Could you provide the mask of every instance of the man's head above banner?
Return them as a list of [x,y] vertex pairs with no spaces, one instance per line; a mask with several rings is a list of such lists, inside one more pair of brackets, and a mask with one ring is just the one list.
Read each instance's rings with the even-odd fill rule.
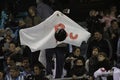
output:
[[30,28],[22,29],[20,31],[20,39],[21,45],[25,45],[29,46],[32,51],[35,51],[49,48],[53,48],[57,46],[58,44],[62,43],[66,43],[71,44],[76,46],[80,46],[83,41],[87,41],[90,36],[90,33],[83,28],[75,22],[66,16],[62,13],[58,11],[55,11],[53,14],[44,21],[40,23],[40,24]]

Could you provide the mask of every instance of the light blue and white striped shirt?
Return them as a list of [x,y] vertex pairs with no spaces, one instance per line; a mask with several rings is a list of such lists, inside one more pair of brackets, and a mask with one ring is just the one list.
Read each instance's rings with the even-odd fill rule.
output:
[[23,75],[20,74],[17,78],[12,78],[10,74],[6,74],[5,79],[6,80],[25,80]]

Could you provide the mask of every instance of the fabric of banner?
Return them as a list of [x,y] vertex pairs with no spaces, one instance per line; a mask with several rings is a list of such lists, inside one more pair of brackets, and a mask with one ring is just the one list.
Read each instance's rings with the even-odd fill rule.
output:
[[[44,21],[37,25],[30,28],[22,29],[21,29],[19,33],[20,33],[20,39],[21,45],[25,45],[29,46],[32,52],[34,51],[46,49],[51,48],[57,47],[56,46],[61,43],[66,43],[71,44],[76,46],[80,46],[83,41],[87,41],[90,36],[90,33],[88,32],[83,28],[75,22],[66,16],[62,13],[58,11],[55,11],[51,16]],[[65,40],[60,42],[56,40],[54,36],[55,32],[56,31],[61,28],[65,30],[67,32],[67,36]]]

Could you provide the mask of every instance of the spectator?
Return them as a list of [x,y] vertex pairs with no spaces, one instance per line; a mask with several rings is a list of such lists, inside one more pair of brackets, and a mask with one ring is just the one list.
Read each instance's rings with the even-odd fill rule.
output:
[[105,33],[106,36],[105,37],[109,39],[112,47],[112,51],[113,55],[112,56],[112,60],[115,60],[115,62],[117,58],[116,53],[117,47],[117,43],[119,38],[120,32],[119,24],[118,24],[117,20],[112,20],[111,23],[111,27],[109,27],[107,31]]
[[16,66],[17,66],[21,67],[22,65],[22,56],[23,58],[22,53],[23,55],[22,50],[19,46],[15,48],[15,53],[10,56],[12,57],[15,62],[16,60]]
[[7,18],[6,25],[4,26],[11,28],[11,29],[17,26],[16,20],[15,19],[15,15],[14,15],[11,13],[8,14],[8,20]]
[[4,69],[4,70],[6,74],[9,73],[10,68],[17,65],[16,64],[16,63],[11,56],[8,56],[5,60],[5,64],[6,62]]
[[117,18],[113,15],[115,14],[110,15],[110,10],[108,8],[105,12],[104,10],[104,15],[102,19],[101,20],[102,23],[105,23],[104,30],[105,32],[111,25],[111,21]]
[[37,0],[37,11],[39,16],[41,17],[42,21],[49,17],[54,11],[53,11],[51,7],[44,3],[43,2],[42,0]]
[[24,80],[24,76],[20,73],[20,71],[18,67],[14,66],[15,67],[11,67],[8,74],[6,74],[5,79],[6,80]]
[[37,11],[35,6],[30,6],[28,10],[28,14],[29,14],[25,19],[26,26],[28,27],[32,27],[40,23],[41,22],[41,18],[38,16],[37,15]]
[[19,31],[21,29],[27,28],[25,21],[22,19],[21,18],[18,22],[18,27],[17,25],[16,29],[14,33],[15,37],[14,38],[14,42],[18,43],[19,44],[20,44]]
[[92,55],[91,56],[86,62],[86,66],[88,69],[88,74],[90,75],[90,79],[93,80],[93,75],[94,73],[97,69],[97,65],[98,61],[97,56],[98,58],[99,48],[97,47],[93,47],[92,51]]
[[101,49],[99,50],[105,52],[108,58],[111,58],[111,53],[112,55],[111,49],[111,45],[109,41],[104,39],[102,33],[98,31],[96,31],[93,36],[93,37],[89,43],[88,44],[87,57],[88,58],[92,57],[91,56],[93,46],[94,47],[98,47]]
[[16,53],[16,44],[12,42],[9,44],[9,48],[6,52],[5,57],[12,55]]
[[0,80],[4,80],[4,72],[2,71],[0,71]]
[[29,75],[33,75],[33,73],[30,66],[29,58],[25,57],[27,58],[24,57],[22,60],[22,70],[21,68],[22,72],[22,75],[23,73],[24,77],[27,77]]
[[103,67],[103,69],[104,67],[106,71],[107,69],[107,71],[111,69],[112,66],[110,64],[110,60],[107,58],[106,53],[102,52],[99,52],[97,59],[98,59],[98,63],[97,67],[98,69]]
[[8,36],[4,37],[4,42],[2,43],[3,45],[3,50],[4,52],[9,50],[10,43],[14,40],[13,39],[10,35],[6,35]]
[[35,80],[45,80],[45,73],[44,66],[40,63],[36,63],[34,66],[34,74]]
[[22,29],[27,28],[25,21],[22,19],[21,18],[18,22],[19,29]]
[[101,28],[103,28],[98,16],[99,12],[95,10],[91,10],[89,13],[89,17],[86,19],[88,31],[92,34],[97,30],[97,31],[101,31],[101,33],[103,29]]
[[[86,74],[85,64],[83,60],[78,58],[78,59],[75,60],[74,63],[73,67],[70,71],[70,76],[74,78],[76,77],[76,78],[80,76],[82,76]],[[85,80],[84,78],[83,80]]]
[[[104,72],[107,72],[112,69],[112,67],[110,63],[110,60],[107,58],[106,53],[103,52],[99,52],[97,59],[98,58],[98,62],[96,67],[97,67],[97,71],[94,72],[94,76],[95,76],[95,78],[98,78],[99,76],[102,76],[102,72],[104,73]],[[98,71],[99,69],[101,70],[100,72]],[[108,79],[108,80],[111,80],[111,79]],[[101,72],[101,71],[103,71]],[[100,75],[99,74],[100,74]],[[106,80],[106,79],[105,80]]]
[[6,37],[7,36],[11,36],[13,39],[15,36],[13,33],[12,29],[8,27],[8,28],[5,29],[5,33],[4,36]]
[[114,5],[110,7],[110,16],[112,19],[116,19],[116,18],[118,14],[117,6]]
[[31,52],[30,48],[27,46],[23,46],[21,47],[23,51],[23,57],[28,57],[30,62],[30,64],[33,64],[29,66],[33,67],[34,63],[38,62],[38,58],[40,53],[40,50],[33,52]]
[[83,56],[81,56],[80,51],[80,49],[78,48],[76,48],[74,49],[72,54],[66,58],[64,68],[66,69],[67,73],[66,77],[67,76],[70,76],[70,71],[73,66],[73,62],[77,59],[79,58],[80,59],[84,62],[85,62],[85,60]]
[[14,60],[16,63],[17,64],[21,64],[22,56],[23,52],[22,54],[22,50],[19,45],[18,47],[15,43],[11,42],[10,44],[9,42],[9,47],[6,51],[6,54],[4,51],[5,55],[4,53],[5,57],[11,56]]

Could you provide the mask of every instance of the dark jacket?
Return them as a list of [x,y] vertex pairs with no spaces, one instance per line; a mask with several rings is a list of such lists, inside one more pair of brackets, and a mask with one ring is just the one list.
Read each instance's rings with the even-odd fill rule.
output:
[[97,57],[93,56],[91,58],[90,56],[89,63],[89,70],[88,74],[91,76],[93,76],[94,72],[97,70],[97,66],[96,68],[98,61]]
[[106,59],[102,61],[98,61],[97,66],[96,65],[97,69],[101,68],[105,68],[106,71],[107,69],[107,71],[111,69],[112,67],[109,60]]
[[70,71],[70,77],[72,77],[72,75],[81,76],[85,74],[86,72],[86,70],[84,66],[79,66],[75,65]]
[[40,22],[41,24],[41,18],[38,16],[30,17],[32,16],[27,16],[24,21],[25,21],[26,25],[26,26],[31,27],[32,27],[39,24]]
[[99,41],[93,40],[89,43],[87,53],[87,58],[90,58],[91,56],[92,51],[93,47],[99,47],[100,49],[100,51],[105,52],[108,58],[112,55],[110,54],[111,52],[110,53],[111,49],[110,51],[111,47],[110,49],[111,46],[107,40],[103,39],[102,39]]

